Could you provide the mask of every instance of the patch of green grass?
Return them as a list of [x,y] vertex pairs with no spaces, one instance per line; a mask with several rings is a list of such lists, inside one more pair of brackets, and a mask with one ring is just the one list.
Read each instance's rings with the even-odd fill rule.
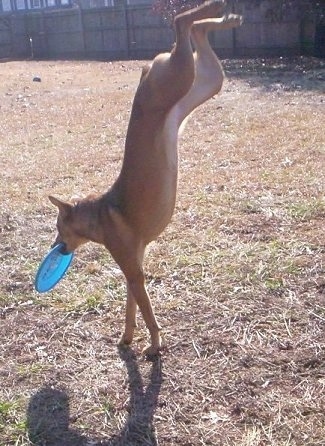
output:
[[21,403],[18,401],[0,401],[0,431],[1,435],[5,437],[10,438],[10,443],[6,443],[6,446],[10,444],[15,445],[20,445],[24,444],[27,434],[27,423],[25,419],[21,417],[20,410]]
[[241,202],[240,203],[240,210],[245,214],[256,214],[261,212],[261,206],[255,201],[251,201],[245,200]]
[[46,369],[46,366],[43,364],[35,362],[34,362],[30,364],[22,364],[18,365],[17,370],[17,374],[22,378],[34,376],[36,377],[37,375]]
[[264,283],[267,289],[268,289],[271,291],[275,291],[280,290],[283,286],[284,283],[283,278],[279,277],[269,277],[264,280]]
[[15,403],[7,401],[0,401],[0,425],[2,425],[8,420],[16,406]]
[[116,408],[113,402],[109,400],[107,400],[102,403],[100,410],[100,412],[104,415],[105,421],[105,423],[110,422],[108,421],[115,417],[114,416],[116,412]]
[[312,199],[308,201],[302,201],[294,203],[287,205],[287,211],[290,217],[296,220],[301,221],[306,221],[317,218],[321,218],[325,216],[325,199]]
[[89,295],[86,299],[84,306],[86,311],[94,311],[98,310],[99,307],[101,307],[103,301],[102,296],[96,295]]
[[55,301],[57,307],[62,309],[67,312],[79,313],[90,312],[95,312],[99,311],[102,307],[104,303],[104,299],[102,295],[94,293],[89,293],[82,291],[79,297],[78,293],[77,295],[73,294],[71,298],[67,299],[60,299],[60,296],[57,297]]

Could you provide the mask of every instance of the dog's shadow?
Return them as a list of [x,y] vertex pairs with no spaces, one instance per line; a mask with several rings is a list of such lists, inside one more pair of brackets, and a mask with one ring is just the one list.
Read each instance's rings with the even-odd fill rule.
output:
[[130,389],[130,407],[127,420],[122,430],[110,439],[91,439],[84,436],[69,427],[70,417],[69,398],[66,392],[50,386],[45,386],[32,396],[27,409],[27,426],[30,440],[34,446],[81,446],[85,445],[118,446],[139,446],[143,444],[157,446],[158,442],[153,422],[153,417],[156,409],[162,382],[161,358],[157,358],[152,361],[152,366],[149,385],[145,390],[135,354],[130,349],[124,350],[119,348],[119,354],[127,369]]

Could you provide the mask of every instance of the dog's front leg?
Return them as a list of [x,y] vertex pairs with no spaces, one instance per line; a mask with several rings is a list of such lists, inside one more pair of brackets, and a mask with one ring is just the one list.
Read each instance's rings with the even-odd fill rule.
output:
[[[132,295],[141,312],[147,328],[149,331],[151,339],[151,345],[146,348],[143,353],[148,356],[153,356],[158,354],[161,347],[161,340],[160,331],[161,329],[156,320],[148,294],[145,286],[143,273],[138,273],[136,276],[127,278],[128,289],[129,291],[128,298]],[[122,338],[128,339],[127,337],[134,329],[135,317],[133,312],[135,312],[134,303],[131,299],[128,303],[131,306],[127,307],[127,322],[125,328],[125,333]]]
[[131,344],[133,340],[134,332],[137,325],[136,322],[136,318],[137,304],[129,285],[127,285],[127,301],[126,306],[125,325],[125,329],[124,333],[121,338],[119,344],[122,346],[127,346]]

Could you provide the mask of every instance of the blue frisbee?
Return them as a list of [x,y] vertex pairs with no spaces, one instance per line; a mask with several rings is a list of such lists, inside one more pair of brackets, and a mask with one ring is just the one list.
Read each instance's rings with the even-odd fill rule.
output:
[[70,265],[73,259],[74,253],[65,253],[64,250],[65,246],[62,242],[53,248],[44,258],[40,265],[36,275],[35,282],[35,289],[41,293],[46,292],[50,290],[62,279]]

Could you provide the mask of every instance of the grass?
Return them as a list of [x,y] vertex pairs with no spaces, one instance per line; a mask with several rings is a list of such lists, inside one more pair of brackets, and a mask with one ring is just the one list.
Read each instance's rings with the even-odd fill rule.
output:
[[288,205],[288,215],[297,220],[307,221],[313,219],[318,218],[322,219],[325,215],[325,202],[324,198],[318,199],[314,199],[312,198],[307,201],[303,201],[296,203],[292,203]]
[[[149,338],[140,316],[133,349],[122,351],[115,347],[123,329],[126,286],[120,272],[104,248],[91,244],[80,248],[66,277],[52,292],[40,295],[33,290],[33,279],[39,263],[55,237],[56,211],[46,198],[50,193],[64,198],[106,190],[120,170],[123,142],[133,94],[139,78],[141,61],[107,63],[88,62],[8,62],[0,65],[1,122],[0,129],[0,163],[5,166],[0,187],[2,202],[0,214],[0,337],[0,446],[119,446],[171,445],[190,446],[319,446],[324,444],[325,408],[324,329],[325,322],[324,233],[325,202],[324,97],[320,77],[325,64],[315,59],[275,60],[225,61],[228,78],[220,95],[202,106],[191,118],[180,142],[180,169],[178,199],[173,220],[164,233],[149,247],[146,259],[147,286],[162,328],[166,348],[161,358],[149,363],[139,354]],[[43,79],[39,84],[31,82],[36,73]]]

